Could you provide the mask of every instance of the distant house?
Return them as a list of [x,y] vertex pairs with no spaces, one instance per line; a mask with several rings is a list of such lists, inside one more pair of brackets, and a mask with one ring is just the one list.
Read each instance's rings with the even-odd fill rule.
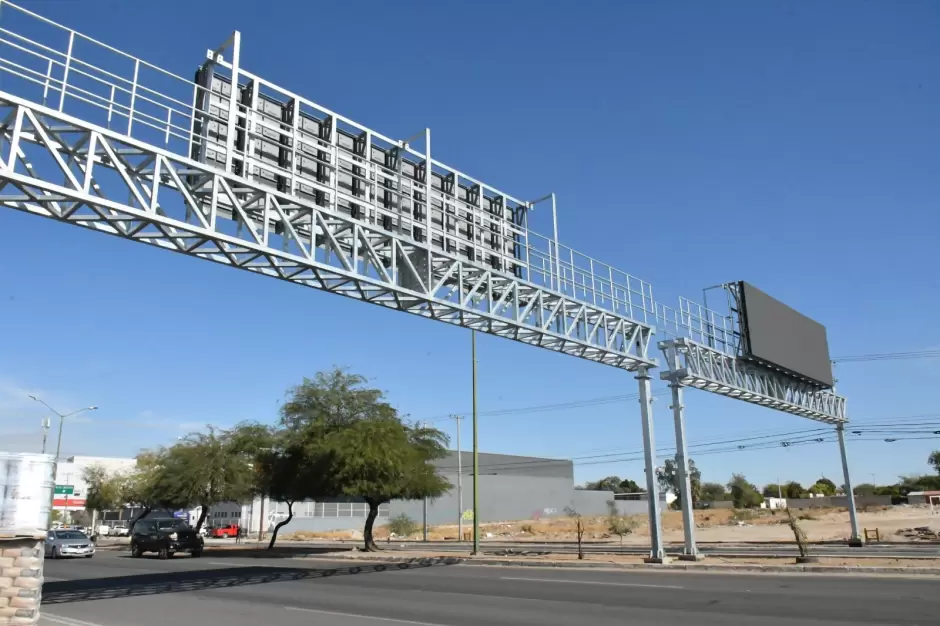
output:
[[940,505],[940,491],[936,490],[931,491],[920,491],[908,493],[907,497],[910,504],[915,504]]

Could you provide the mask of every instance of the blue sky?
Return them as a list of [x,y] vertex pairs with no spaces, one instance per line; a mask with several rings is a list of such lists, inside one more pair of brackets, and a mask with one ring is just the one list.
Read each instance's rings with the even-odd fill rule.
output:
[[[24,6],[179,74],[190,75],[210,49],[240,28],[244,67],[392,137],[408,137],[427,126],[433,130],[435,157],[520,198],[558,193],[561,241],[652,283],[656,298],[672,305],[679,294],[695,297],[707,285],[743,278],[826,325],[833,356],[940,347],[936,240],[940,191],[940,7],[934,2],[672,2],[282,3],[276,11],[247,2],[87,2],[23,2]],[[368,376],[415,420],[470,410],[469,332],[6,210],[0,212],[2,288],[0,305],[0,448],[38,449],[42,408],[24,396],[32,390],[62,411],[93,403],[102,409],[67,426],[64,452],[118,456],[172,440],[200,424],[274,419],[286,387],[336,363]],[[614,474],[642,480],[642,463],[597,456],[622,452],[633,459],[642,446],[635,399],[569,408],[479,418],[483,451],[576,457],[578,481]],[[487,336],[478,337],[481,412],[634,394],[636,382],[624,372]],[[940,362],[928,360],[845,364],[837,372],[853,420],[882,420],[937,412],[930,390],[940,384]],[[842,475],[835,444],[695,456],[706,480],[724,481],[737,470],[759,484],[787,477],[805,482]],[[815,428],[803,419],[692,391],[686,397],[690,443]],[[926,471],[926,457],[939,441],[854,442],[849,451],[857,482]],[[657,443],[666,448],[675,442],[666,397],[655,402]],[[550,232],[545,212],[535,215],[535,229]],[[452,422],[434,422],[453,435]]]

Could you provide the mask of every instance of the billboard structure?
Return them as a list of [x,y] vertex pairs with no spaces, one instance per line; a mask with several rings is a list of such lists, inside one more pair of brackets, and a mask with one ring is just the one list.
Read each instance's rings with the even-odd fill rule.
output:
[[[659,374],[661,378],[668,381],[672,392],[672,405],[677,445],[677,464],[683,501],[690,501],[683,395],[683,387],[700,389],[835,426],[839,441],[852,530],[850,545],[861,545],[844,442],[844,425],[847,421],[845,399],[836,394],[825,327],[744,281],[738,281],[713,287],[725,289],[727,309],[722,313],[682,297],[678,310],[657,303],[657,321],[671,338],[659,343],[667,368]],[[700,559],[694,538],[694,520],[688,507],[683,507],[685,534],[684,558]]]
[[738,281],[736,291],[740,307],[740,316],[742,356],[766,367],[779,369],[788,374],[817,384],[822,388],[831,388],[834,384],[826,331],[824,326],[800,313],[746,282]]

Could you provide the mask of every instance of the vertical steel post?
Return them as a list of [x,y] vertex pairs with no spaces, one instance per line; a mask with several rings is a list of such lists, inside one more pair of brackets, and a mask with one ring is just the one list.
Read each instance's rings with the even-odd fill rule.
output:
[[646,562],[653,563],[662,563],[665,559],[665,555],[662,538],[662,531],[660,511],[659,492],[655,470],[655,455],[654,432],[652,413],[652,398],[650,388],[650,377],[646,367],[640,366],[637,371],[637,376],[639,391],[639,400],[641,411],[648,507],[651,546],[650,555]]
[[456,434],[457,450],[458,454],[457,459],[457,490],[458,512],[458,541],[463,541],[463,503],[462,480],[462,455],[460,425],[463,415],[453,415],[456,425]]
[[[67,90],[69,74],[72,60],[73,49],[74,45],[75,31],[70,31],[66,60],[64,67],[60,97],[58,108],[60,112],[64,110],[64,104]],[[135,88],[136,86],[136,68],[135,70]]]
[[560,266],[560,254],[557,217],[556,196],[554,192],[551,193],[553,228],[553,233],[555,269],[555,274],[556,278],[555,287],[557,291],[561,292],[562,288]]
[[854,547],[861,547],[864,541],[860,535],[854,496],[850,475],[847,458],[844,433],[844,425],[840,423],[836,427],[842,463],[844,487],[848,501],[847,506],[849,513],[851,528],[851,535],[848,544]]
[[480,537],[479,526],[479,471],[478,438],[477,383],[476,337],[475,330],[471,329],[472,361],[472,435],[473,459],[473,555],[479,554],[479,541]]
[[234,154],[238,112],[238,89],[240,58],[240,32],[236,30],[233,33],[231,40],[232,51],[231,70],[231,90],[227,117],[228,121],[228,132],[226,144],[226,171],[231,174]]
[[683,394],[682,385],[674,380],[669,383],[672,393],[672,406],[676,439],[676,458],[684,531],[684,550],[679,559],[686,560],[699,560],[701,557],[695,543],[694,531],[695,527],[693,503],[691,492],[691,477],[689,471],[688,454],[685,433]]
[[[423,541],[426,542],[428,541],[428,498],[426,495],[423,500]],[[422,429],[427,428],[427,424],[425,421],[421,426]]]

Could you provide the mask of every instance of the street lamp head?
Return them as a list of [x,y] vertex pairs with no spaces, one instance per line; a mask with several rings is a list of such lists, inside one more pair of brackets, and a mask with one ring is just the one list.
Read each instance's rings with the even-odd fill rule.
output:
[[90,406],[86,409],[89,410],[96,410],[100,407],[94,406]]
[[35,401],[39,401],[39,399],[35,396],[32,394],[27,394],[29,398],[30,398]]

